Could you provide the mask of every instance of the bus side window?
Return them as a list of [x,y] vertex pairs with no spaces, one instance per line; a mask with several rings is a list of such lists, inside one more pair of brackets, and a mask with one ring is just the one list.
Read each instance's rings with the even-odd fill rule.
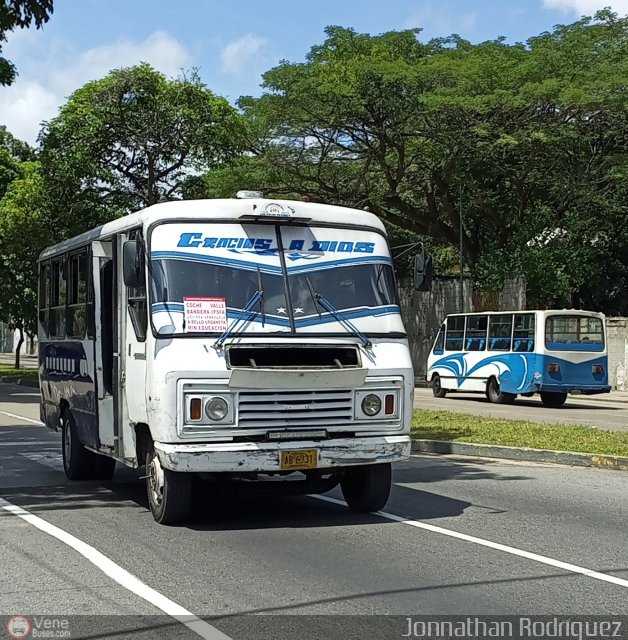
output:
[[465,316],[450,316],[447,320],[447,328],[445,342],[445,351],[462,351],[464,346],[464,340]]
[[467,318],[465,337],[465,346],[467,351],[483,351],[485,348],[487,336],[488,318],[487,316],[478,316],[472,315]]
[[87,322],[87,252],[84,251],[79,254],[70,255],[69,264],[68,299],[67,326],[67,333],[69,337],[84,339]]
[[511,314],[505,315],[492,315],[489,319],[489,327],[488,350],[493,351],[511,351],[511,344],[513,317]]
[[101,267],[100,274],[101,308],[100,320],[101,328],[101,351],[103,370],[103,385],[105,389],[109,394],[113,394],[113,357],[114,349],[113,330],[114,308],[113,285],[113,263],[110,259]]
[[[135,334],[138,341],[142,342],[146,340],[148,321],[147,298],[146,291],[146,282],[138,287],[127,287],[127,298],[129,313]],[[130,233],[129,240],[142,240],[141,232],[138,230]]]
[[50,297],[51,271],[51,267],[49,263],[40,265],[39,305],[39,321],[47,337],[49,334]]
[[437,354],[442,353],[444,349],[445,337],[445,325],[443,324],[440,328],[433,347],[433,352]]
[[534,351],[535,317],[533,314],[515,314],[514,319],[513,344],[513,351],[518,352],[530,352]]
[[50,316],[50,336],[60,338],[65,337],[66,329],[66,310],[67,288],[67,279],[66,270],[67,262],[65,258],[52,262],[52,280],[51,293]]

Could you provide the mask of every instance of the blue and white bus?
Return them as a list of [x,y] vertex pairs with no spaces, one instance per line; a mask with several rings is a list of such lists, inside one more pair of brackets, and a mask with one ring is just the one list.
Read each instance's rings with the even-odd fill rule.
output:
[[189,509],[193,474],[238,480],[288,479],[293,491],[324,492],[339,484],[351,509],[376,512],[385,505],[391,487],[391,463],[409,457],[414,374],[396,292],[391,256],[383,223],[371,213],[322,204],[266,200],[256,193],[244,193],[240,199],[169,202],[154,205],[46,249],[40,256],[39,335],[42,421],[53,430],[62,429],[64,472],[73,480],[111,477],[116,460],[132,467],[145,466],[148,501],[155,520],[165,524],[184,519]]
[[611,392],[608,382],[608,361],[605,337],[605,318],[602,314],[576,310],[540,310],[520,312],[494,312],[447,315],[439,331],[429,356],[427,376],[436,397],[445,397],[448,391],[482,392],[494,403],[512,403],[517,395],[530,396],[538,392],[545,407],[560,407],[565,403],[568,393],[595,394]]

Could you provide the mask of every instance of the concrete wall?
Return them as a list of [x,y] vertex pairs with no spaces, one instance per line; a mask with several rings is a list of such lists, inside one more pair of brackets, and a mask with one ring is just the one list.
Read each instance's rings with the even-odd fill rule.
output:
[[[433,280],[432,292],[415,292],[411,280],[403,280],[399,282],[399,291],[402,315],[408,336],[415,374],[415,381],[420,382],[425,381],[427,357],[442,321],[446,315],[460,311],[460,292],[461,284],[459,277],[438,277]],[[463,285],[464,311],[512,311],[526,308],[526,289],[525,278],[506,279],[502,290],[488,292],[473,290],[471,279],[465,279]]]
[[[427,358],[433,342],[444,317],[448,314],[460,311],[460,280],[456,277],[439,277],[433,281],[432,291],[428,292],[414,292],[412,281],[403,280],[399,282],[399,291],[402,315],[408,335],[416,381],[425,381]],[[464,311],[472,311],[472,282],[468,279],[464,280]]]
[[609,382],[614,389],[621,391],[628,391],[628,318],[620,317],[609,317],[607,320],[607,335],[609,366]]

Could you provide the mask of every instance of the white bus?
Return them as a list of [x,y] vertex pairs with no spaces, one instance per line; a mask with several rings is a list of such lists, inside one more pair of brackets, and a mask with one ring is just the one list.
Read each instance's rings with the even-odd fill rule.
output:
[[300,482],[303,492],[325,492],[339,484],[350,508],[360,511],[378,511],[387,501],[391,485],[391,463],[409,456],[414,378],[406,335],[400,314],[389,248],[382,222],[370,213],[314,203],[266,200],[253,193],[238,199],[170,202],[154,205],[46,249],[40,256],[39,339],[42,420],[49,428],[62,431],[64,471],[71,480],[111,477],[116,460],[132,467],[145,465],[148,501],[155,520],[165,524],[183,520],[189,511],[192,476],[219,474],[233,480],[268,480],[270,475]]
[[538,392],[544,405],[555,408],[564,405],[568,393],[592,394],[607,393],[611,390],[608,380],[608,359],[605,338],[605,319],[603,314],[577,310],[537,310],[532,311],[453,314],[446,317],[437,336],[428,359],[427,380],[431,382],[434,395],[443,398],[450,391],[481,392],[493,403],[512,403],[518,395],[531,396]]

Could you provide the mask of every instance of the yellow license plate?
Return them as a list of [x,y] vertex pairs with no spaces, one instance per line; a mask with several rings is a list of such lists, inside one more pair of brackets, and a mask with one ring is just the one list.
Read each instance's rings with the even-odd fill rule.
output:
[[309,469],[316,468],[318,460],[318,449],[310,449],[304,450],[281,451],[280,464],[280,468],[286,470]]

